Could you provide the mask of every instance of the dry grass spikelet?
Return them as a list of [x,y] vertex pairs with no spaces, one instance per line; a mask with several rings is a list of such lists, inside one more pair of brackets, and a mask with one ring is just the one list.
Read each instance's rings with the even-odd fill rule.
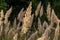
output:
[[51,30],[51,28],[49,26],[45,31],[43,35],[41,36],[48,36],[50,34]]
[[49,27],[47,27],[43,35],[49,35],[51,32],[52,26],[53,28],[53,23],[50,23]]
[[33,13],[31,16],[30,23],[30,28],[31,26],[33,21],[34,15]]
[[15,18],[13,23],[13,27],[16,28],[17,26],[17,21],[16,20],[18,19]]
[[23,13],[24,8],[22,8],[19,13],[17,19],[19,19],[21,14]]
[[43,27],[47,28],[49,26],[47,22],[45,21],[44,20]]
[[48,38],[49,33],[50,35],[51,29],[49,26],[45,31],[43,35],[41,36],[45,36],[45,39],[49,39]]
[[40,11],[40,18],[43,14],[43,6],[42,4]]
[[24,17],[23,21],[22,30],[21,31],[23,34],[27,32],[30,27],[31,19],[31,10],[32,6],[31,8],[32,4],[31,1],[26,11],[25,17]]
[[8,24],[8,20],[9,19],[5,18],[4,23],[6,26]]
[[26,19],[22,27],[22,31],[20,31],[24,33],[22,34],[26,33],[31,26],[32,25],[33,17],[35,15],[33,15],[28,19]]
[[6,12],[5,17],[4,24],[6,25],[8,22],[8,18],[10,15],[12,11],[12,7]]
[[18,15],[17,20],[18,18],[19,22],[22,22],[23,18],[25,14],[25,12],[24,10],[23,12],[24,8],[22,8]]
[[3,10],[1,10],[0,15],[0,37],[2,35],[3,25],[3,21],[2,20],[4,16]]
[[59,24],[57,24],[57,26],[55,30],[55,32],[54,39],[52,40],[58,40],[59,34]]
[[48,3],[47,10],[46,9],[47,13],[47,17],[50,22],[51,18],[51,10],[50,3]]
[[0,20],[2,20],[4,16],[4,14],[3,10],[1,10],[0,15]]
[[47,28],[40,38],[36,39],[39,40],[47,40],[49,36],[48,37],[49,33],[47,33],[51,31],[50,28]]
[[10,15],[12,11],[12,7],[6,12],[5,17],[6,18],[8,18]]
[[54,10],[52,8],[51,20],[53,23],[58,23],[59,21],[58,17],[56,16]]
[[2,23],[2,20],[4,16],[3,10],[1,10],[0,15],[0,27]]
[[36,39],[39,40],[48,40],[49,35],[51,32],[52,23],[51,25],[50,23],[49,27],[47,27],[45,31],[40,38]]
[[40,34],[42,34],[44,32],[44,28],[41,23],[40,18],[38,18],[38,29]]
[[37,7],[36,11],[35,12],[35,16],[37,17],[39,13],[41,6],[41,2],[40,2]]

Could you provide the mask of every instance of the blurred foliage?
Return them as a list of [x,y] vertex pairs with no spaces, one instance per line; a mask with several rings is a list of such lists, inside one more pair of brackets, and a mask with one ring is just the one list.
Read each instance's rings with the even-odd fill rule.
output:
[[5,2],[4,0],[0,0],[0,11],[2,8],[5,12],[7,10],[7,6],[8,6]]

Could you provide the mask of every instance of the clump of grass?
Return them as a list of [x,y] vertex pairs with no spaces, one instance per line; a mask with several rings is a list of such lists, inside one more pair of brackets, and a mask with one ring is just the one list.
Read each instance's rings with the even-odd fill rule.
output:
[[[34,14],[32,14],[32,9],[34,9],[32,8],[32,2],[31,1],[28,7],[25,11],[23,7],[19,13],[18,17],[14,19],[12,26],[10,25],[11,23],[10,23],[10,20],[7,19],[9,18],[12,11],[12,7],[6,12],[5,16],[3,10],[0,11],[0,40],[59,40],[58,38],[59,38],[59,36],[60,34],[59,35],[60,27],[59,26],[60,24],[59,23],[60,23],[60,21],[56,15],[54,11],[54,9],[52,9],[49,2],[47,7],[47,10],[46,11],[47,11],[47,15],[46,16],[49,22],[50,21],[50,23],[48,24],[48,22],[44,20],[44,22],[42,24],[41,17],[42,17],[42,15],[44,14],[44,11],[43,11],[43,5],[41,5],[41,2],[38,4],[37,8]],[[33,22],[34,18],[37,17],[37,19],[34,19],[37,20],[38,22],[36,22],[35,21]],[[54,25],[55,22],[57,25],[56,27]],[[22,21],[22,25],[20,25]],[[53,33],[53,30],[54,30],[54,33]],[[34,23],[36,23],[35,25]],[[31,30],[31,28],[33,29]],[[18,22],[17,22],[18,19]],[[3,20],[3,19],[5,19]],[[34,25],[32,26],[32,25]],[[37,27],[35,28],[35,27]],[[51,37],[51,36],[53,36]],[[54,37],[52,38],[52,37]],[[52,11],[51,10],[52,10]]]

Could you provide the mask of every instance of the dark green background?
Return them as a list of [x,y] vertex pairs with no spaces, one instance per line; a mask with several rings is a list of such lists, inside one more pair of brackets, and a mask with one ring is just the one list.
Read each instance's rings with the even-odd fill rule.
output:
[[[32,12],[35,12],[36,8],[38,4],[41,1],[44,6],[44,8],[46,9],[47,5],[48,2],[50,2],[51,5],[51,8],[53,8],[55,10],[56,15],[58,16],[59,19],[60,19],[60,0],[0,0],[0,10],[3,9],[5,13],[9,9],[11,5],[9,4],[8,3],[11,3],[12,4],[13,2],[15,3],[13,4],[13,11],[11,15],[13,21],[14,17],[17,17],[18,14],[21,9],[23,7],[26,9],[28,7],[30,1],[32,1]],[[23,2],[20,5],[19,2]],[[14,17],[12,17],[14,15]],[[7,1],[7,2],[4,1]],[[15,4],[15,6],[14,5]],[[8,2],[8,3],[7,2]],[[15,4],[16,3],[16,4]],[[24,3],[24,4],[23,3]],[[23,4],[23,5],[22,4]]]

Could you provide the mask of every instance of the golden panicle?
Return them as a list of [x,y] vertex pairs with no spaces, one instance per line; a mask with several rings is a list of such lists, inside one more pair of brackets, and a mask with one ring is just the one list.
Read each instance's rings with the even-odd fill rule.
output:
[[43,14],[43,6],[42,4],[40,11],[40,18]]
[[36,11],[35,12],[35,16],[37,17],[39,13],[41,6],[41,2],[40,2],[37,7]]
[[22,28],[21,32],[23,32],[23,34],[27,32],[30,27],[31,19],[31,10],[32,6],[31,8],[32,4],[31,1],[26,11],[25,18],[24,16]]
[[51,10],[50,3],[48,3],[47,10],[47,17],[50,22],[51,19]]
[[23,32],[23,34],[26,33],[31,26],[32,25],[33,17],[35,15],[31,15],[33,16],[26,18],[28,19],[25,18],[22,28],[21,32]]
[[24,28],[23,26],[21,31],[23,35],[24,34],[28,31],[28,28],[24,26]]
[[32,6],[31,8],[32,4],[32,2],[30,2],[30,3],[26,11],[26,12],[25,16],[29,17],[27,16],[31,15]]

